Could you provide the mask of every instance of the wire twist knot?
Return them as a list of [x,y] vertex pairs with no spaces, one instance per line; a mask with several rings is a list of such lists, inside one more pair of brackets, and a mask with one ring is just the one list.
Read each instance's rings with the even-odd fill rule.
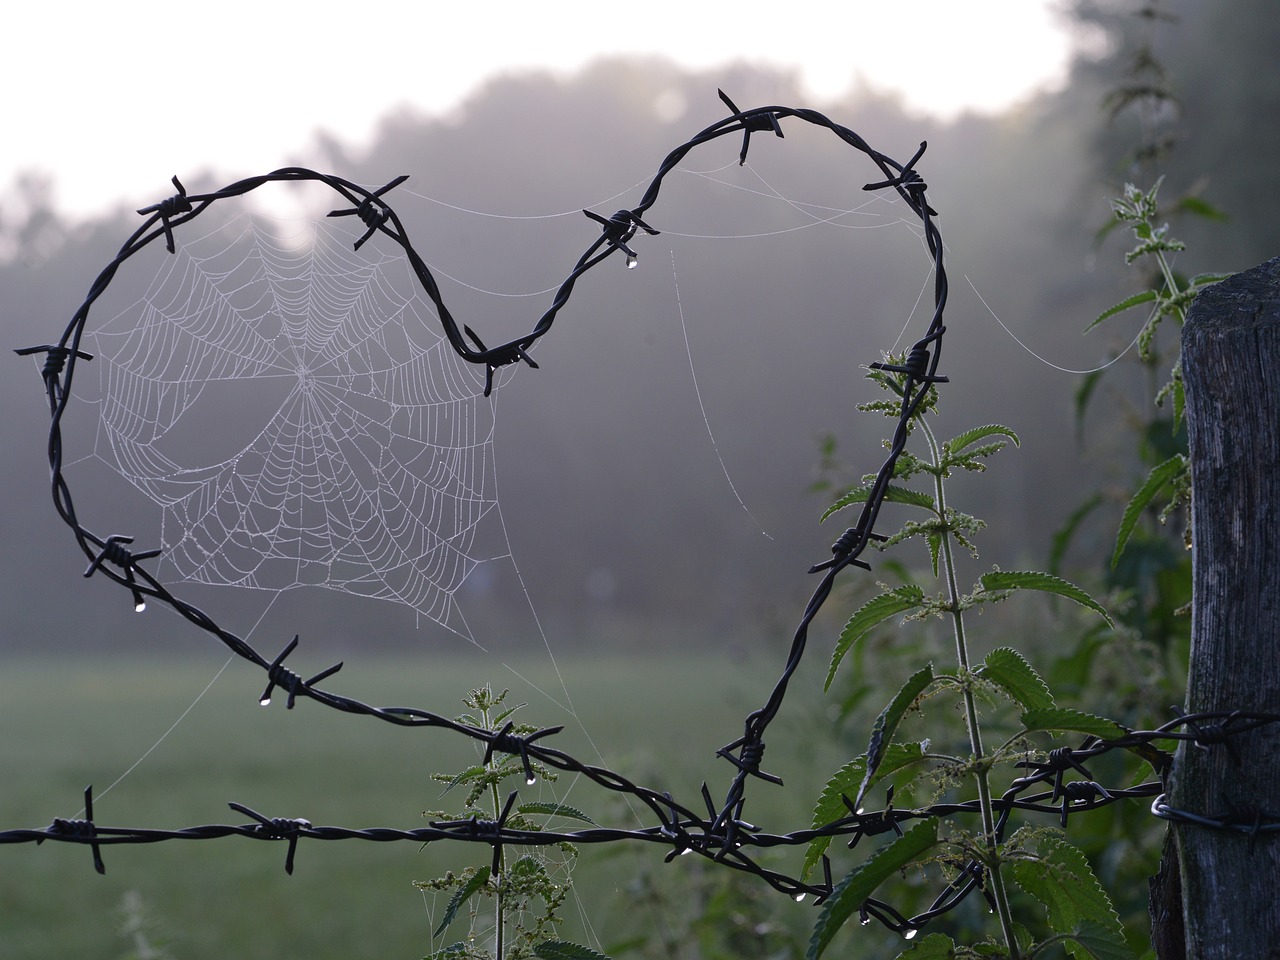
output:
[[[365,196],[354,208],[330,211],[328,217],[357,216],[366,227],[366,231],[354,244],[353,249],[358,250],[376,232],[383,227],[392,216],[391,208],[380,197],[409,178],[408,175],[402,175],[395,178],[374,192]],[[355,199],[347,194],[350,199]]]
[[154,214],[160,218],[166,241],[166,247],[169,253],[175,253],[175,246],[172,230],[171,219],[189,212],[193,209],[184,187],[176,175],[170,179],[178,193],[155,204],[142,208],[137,211],[140,215]]
[[[105,866],[101,856],[100,846],[98,842],[98,832],[93,820],[93,806],[92,785],[84,789],[84,819],[71,819],[55,818],[46,830],[47,835],[53,837],[70,838],[77,841],[90,843],[95,871],[101,875],[105,875]],[[40,844],[44,838],[38,838],[35,843]]]
[[907,163],[900,168],[899,174],[874,183],[865,184],[862,190],[869,191],[890,188],[898,189],[909,201],[917,212],[931,216],[937,216],[936,212],[924,202],[924,196],[927,190],[927,183],[919,172],[913,168],[927,150],[927,141],[922,141],[918,150]]
[[650,235],[659,235],[659,231],[647,225],[635,211],[623,209],[616,212],[608,219],[588,210],[583,210],[584,214],[601,224],[604,238],[611,246],[621,250],[627,255],[629,265],[633,265],[638,256],[627,244],[640,228]]
[[[749,731],[748,735],[717,751],[717,755],[729,760],[743,774],[750,775],[778,785],[784,785],[781,777],[763,772],[760,768],[765,749],[765,743],[758,738],[759,733]],[[735,756],[734,750],[739,751]]]
[[288,840],[285,868],[288,875],[293,873],[296,848],[297,842],[303,832],[312,828],[311,821],[299,818],[268,818],[239,803],[231,802],[228,807],[254,819],[256,823],[247,835],[270,840]]
[[268,683],[259,701],[260,705],[265,706],[270,705],[272,692],[278,687],[288,692],[286,708],[290,710],[294,708],[297,696],[309,694],[314,684],[338,672],[344,666],[342,661],[305,680],[297,674],[283,666],[283,661],[298,645],[300,635],[296,635],[266,668]]
[[527,785],[533,785],[537,779],[529,754],[529,745],[538,739],[558,733],[564,726],[545,728],[532,733],[523,735],[513,733],[514,721],[508,721],[501,729],[491,735],[488,741],[482,763],[489,766],[495,751],[520,757],[524,771]]
[[739,161],[740,166],[745,165],[750,143],[750,137],[752,132],[773,132],[778,139],[784,137],[776,114],[772,111],[759,111],[746,116],[722,90],[718,89],[717,94],[733,114],[734,118],[742,124],[743,138]]
[[949,382],[946,376],[930,375],[931,357],[927,342],[923,341],[914,345],[901,363],[876,362],[869,365],[871,369],[899,373],[905,375],[915,382],[928,384]]
[[808,572],[812,573],[833,567],[840,567],[851,565],[867,570],[871,569],[870,564],[857,558],[870,540],[883,542],[887,539],[885,536],[873,533],[869,534],[865,533],[861,522],[857,525],[846,529],[831,546],[832,559],[811,567]]

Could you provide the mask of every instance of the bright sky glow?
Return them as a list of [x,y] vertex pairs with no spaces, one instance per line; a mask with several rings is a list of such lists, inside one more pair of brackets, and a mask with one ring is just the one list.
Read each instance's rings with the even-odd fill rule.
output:
[[6,13],[4,54],[0,58],[4,147],[0,154],[0,198],[21,171],[41,170],[55,178],[57,205],[80,214],[117,203],[143,205],[166,193],[169,175],[210,170],[247,176],[296,160],[320,128],[346,142],[363,143],[388,110],[407,105],[425,114],[447,113],[488,77],[505,70],[542,67],[568,73],[603,55],[661,54],[689,68],[706,68],[736,60],[772,64],[795,72],[816,104],[860,84],[901,94],[908,107],[948,117],[967,109],[996,112],[1062,80],[1072,41],[1054,0],[918,0],[908,5],[852,0],[712,3],[707,0],[567,0],[439,4],[433,0],[396,4],[373,0],[345,7],[239,0],[200,4],[153,0],[67,5],[24,1]]

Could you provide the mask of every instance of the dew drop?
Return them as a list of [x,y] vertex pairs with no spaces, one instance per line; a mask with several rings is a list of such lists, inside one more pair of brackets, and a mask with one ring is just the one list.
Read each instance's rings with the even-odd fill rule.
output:
[[135,605],[134,609],[136,613],[143,613],[146,609],[146,605],[145,601],[138,601]]
[[680,851],[680,856],[684,856],[689,854],[693,852],[693,850],[691,847],[687,847]]
[[265,707],[269,706],[271,702],[271,697],[265,697],[259,700],[259,706]]
[[638,261],[637,256],[633,255],[629,255],[626,260],[626,265],[627,269],[635,269],[637,265]]
[[537,780],[536,776],[530,774],[525,781],[527,786],[531,786],[536,784]]
[[792,898],[797,903],[803,902],[806,898],[806,893],[802,892],[793,895]]
[[913,939],[917,934],[919,930],[912,928],[904,931],[904,939],[909,940]]
[[865,916],[861,918],[860,923],[863,926],[869,925],[871,921],[869,916]]

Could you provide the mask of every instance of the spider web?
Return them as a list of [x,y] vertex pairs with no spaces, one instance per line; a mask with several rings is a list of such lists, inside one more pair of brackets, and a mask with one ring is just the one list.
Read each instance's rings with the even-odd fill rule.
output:
[[498,507],[493,450],[495,401],[483,397],[484,376],[453,354],[401,253],[378,253],[373,242],[355,254],[351,229],[333,219],[298,220],[286,228],[272,219],[245,214],[166,255],[145,293],[93,333],[101,381],[98,455],[162,509],[160,576],[193,582],[279,592],[308,585],[403,604],[455,632],[470,637],[455,594],[479,564],[510,554]]

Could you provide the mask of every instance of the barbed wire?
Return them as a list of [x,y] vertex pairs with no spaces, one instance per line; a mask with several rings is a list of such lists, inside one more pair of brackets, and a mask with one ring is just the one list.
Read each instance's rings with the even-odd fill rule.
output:
[[[262,704],[284,690],[288,710],[302,697],[337,710],[404,726],[443,729],[484,744],[486,764],[496,752],[519,758],[529,784],[535,783],[534,762],[584,777],[603,789],[636,799],[652,813],[652,825],[636,829],[600,828],[566,831],[515,829],[506,822],[516,793],[496,820],[435,821],[416,829],[318,827],[301,818],[269,818],[238,802],[229,805],[252,822],[165,830],[104,827],[94,821],[91,788],[85,790],[85,819],[55,819],[47,828],[0,831],[0,844],[53,841],[90,845],[96,871],[104,873],[103,846],[236,836],[287,842],[286,869],[291,873],[299,840],[458,841],[492,845],[496,872],[503,846],[645,842],[668,847],[667,861],[690,852],[756,876],[784,894],[824,901],[833,891],[830,862],[822,855],[823,880],[812,883],[761,865],[755,851],[804,845],[820,838],[845,838],[851,848],[865,837],[901,831],[902,822],[978,813],[979,801],[943,802],[915,808],[893,808],[890,788],[884,809],[866,814],[845,797],[848,815],[814,828],[770,834],[743,819],[748,780],[782,781],[762,769],[766,730],[778,714],[806,649],[809,627],[830,596],[837,578],[848,567],[871,568],[860,556],[880,536],[873,531],[911,425],[934,386],[948,379],[938,374],[948,291],[942,240],[918,165],[926,144],[904,164],[874,149],[855,132],[813,110],[772,105],[744,111],[719,92],[731,113],[668,153],[636,206],[606,216],[583,210],[601,229],[557,289],[551,304],[524,336],[491,347],[469,326],[457,323],[386,195],[408,178],[400,176],[374,191],[343,178],[296,166],[238,181],[211,193],[190,195],[174,176],[175,195],[138,211],[146,219],[98,276],[57,342],[17,350],[18,355],[46,355],[41,373],[51,414],[48,448],[54,506],[89,561],[84,577],[100,573],[129,591],[137,608],[158,600],[267,673]],[[582,275],[616,253],[634,263],[636,234],[659,234],[647,221],[666,177],[693,149],[722,137],[742,133],[739,161],[745,163],[754,133],[784,136],[781,122],[794,119],[826,129],[870,158],[883,177],[864,186],[865,191],[894,190],[920,220],[934,272],[934,305],[927,329],[899,362],[870,364],[900,377],[900,407],[888,454],[875,475],[857,520],[831,546],[831,556],[808,571],[821,576],[793,634],[784,667],[764,704],[746,717],[742,735],[716,751],[736,768],[723,800],[717,805],[704,781],[701,810],[603,767],[588,764],[545,743],[561,726],[518,735],[511,724],[494,732],[418,708],[373,706],[318,687],[341,669],[341,661],[305,679],[284,664],[300,643],[297,635],[271,660],[161,583],[142,564],[161,555],[160,549],[134,550],[132,535],[98,536],[80,522],[63,469],[62,425],[77,365],[93,358],[80,348],[90,311],[125,262],[161,237],[170,253],[175,251],[174,233],[220,200],[242,196],[268,183],[314,181],[328,186],[347,203],[329,216],[356,216],[366,228],[354,248],[382,235],[399,246],[436,311],[445,336],[458,356],[485,369],[485,394],[492,392],[496,371],[515,362],[538,367],[528,351],[549,331]],[[1230,745],[1230,736],[1280,720],[1280,716],[1236,713],[1181,716],[1162,728],[1050,751],[1045,759],[1024,761],[1031,772],[1014,780],[994,804],[998,842],[1003,840],[1013,811],[1057,816],[1064,826],[1071,815],[1127,799],[1153,797],[1156,815],[1205,826],[1261,832],[1280,829],[1280,816],[1253,810],[1251,819],[1176,811],[1164,799],[1163,775],[1171,758],[1153,745],[1159,741],[1191,740],[1203,746]],[[984,884],[985,866],[969,859],[927,910],[910,918],[874,897],[863,904],[863,915],[901,932],[916,928],[953,909]],[[1132,787],[1106,788],[1091,777],[1085,763],[1117,748],[1134,752],[1151,764],[1162,779]],[[1065,780],[1071,770],[1085,779]]]
[[[886,790],[887,806],[877,811],[856,810],[846,795],[847,816],[810,828],[775,835],[739,819],[728,830],[704,783],[705,815],[694,814],[669,796],[630,784],[619,775],[580,763],[570,756],[532,742],[559,731],[553,727],[519,737],[503,730],[485,731],[452,722],[447,724],[487,740],[487,750],[507,753],[581,775],[645,801],[659,822],[644,828],[595,827],[577,830],[519,829],[506,824],[518,792],[509,794],[502,812],[495,820],[473,818],[429,822],[427,826],[413,829],[316,826],[303,817],[268,817],[239,802],[228,806],[252,821],[237,825],[217,824],[167,830],[109,827],[94,822],[92,788],[84,790],[84,819],[56,819],[46,828],[0,831],[0,844],[53,841],[91,846],[95,870],[105,873],[101,847],[125,844],[146,844],[171,840],[209,840],[232,836],[287,842],[285,872],[292,873],[299,840],[343,840],[484,843],[494,848],[495,875],[503,847],[641,842],[670,847],[665,860],[692,853],[755,876],[796,900],[811,894],[819,904],[833,893],[830,860],[822,856],[823,878],[815,883],[761,865],[754,851],[803,846],[821,838],[844,838],[851,849],[865,837],[902,833],[902,825],[912,821],[981,814],[980,800],[946,801],[915,807],[893,807],[893,787]],[[996,842],[1005,842],[1014,811],[1053,817],[1065,830],[1071,817],[1129,799],[1153,798],[1152,813],[1167,820],[1242,833],[1254,840],[1260,834],[1280,831],[1280,815],[1237,805],[1228,812],[1206,815],[1175,809],[1166,800],[1164,777],[1174,758],[1155,744],[1186,740],[1206,749],[1224,748],[1230,736],[1280,722],[1280,715],[1234,711],[1183,715],[1154,730],[1130,731],[1115,739],[1086,738],[1080,747],[1053,748],[1042,760],[1028,759],[1016,764],[1032,772],[1014,779],[998,799],[993,799]],[[984,885],[986,869],[976,858],[957,864],[957,873],[927,910],[908,917],[878,898],[867,899],[862,914],[898,932],[915,930],[956,907],[975,891],[988,895]],[[1154,768],[1161,778],[1128,787],[1107,787],[1095,780],[1086,763],[1115,750],[1130,750]],[[1065,779],[1073,770],[1080,778]]]

